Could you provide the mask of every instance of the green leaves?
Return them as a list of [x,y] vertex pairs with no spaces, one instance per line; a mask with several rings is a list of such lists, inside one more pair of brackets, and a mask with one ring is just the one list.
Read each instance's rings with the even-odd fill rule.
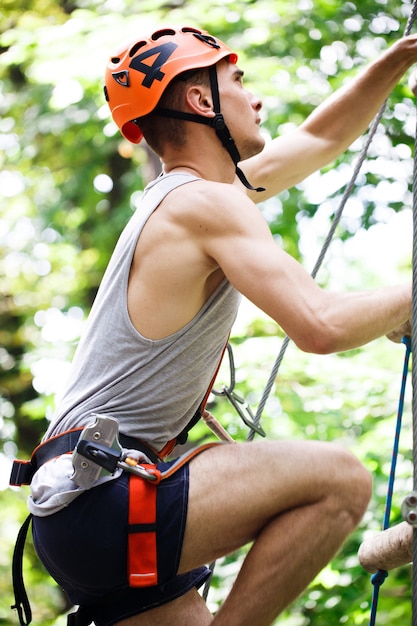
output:
[[[134,147],[126,143],[111,122],[103,94],[103,75],[108,53],[124,39],[135,37],[147,24],[196,24],[221,38],[237,51],[248,89],[263,96],[264,134],[274,136],[303,121],[316,105],[403,33],[411,4],[403,1],[362,0],[358,3],[329,0],[212,0],[209,7],[201,0],[120,0],[116,3],[96,1],[5,0],[0,10],[0,433],[4,462],[17,453],[28,455],[41,436],[54,407],[54,396],[65,378],[66,370],[112,249],[146,182],[157,174],[159,165],[143,146]],[[349,541],[341,553],[278,623],[289,626],[368,623],[371,588],[368,577],[357,564],[356,551],[366,527],[377,531],[381,522],[402,356],[401,348],[381,341],[368,348],[340,357],[306,357],[290,346],[262,420],[269,437],[339,439],[351,447],[372,471],[375,479],[375,496],[362,528]],[[415,102],[404,77],[391,96],[384,119],[356,185],[350,209],[338,229],[332,260],[345,269],[335,277],[332,263],[325,264],[318,281],[356,287],[380,283],[384,276],[373,271],[364,260],[350,260],[356,234],[410,206]],[[280,195],[261,207],[277,241],[290,253],[310,266],[311,252],[325,236],[361,144],[360,140],[342,157],[310,181]],[[234,332],[238,388],[255,410],[282,339],[269,320],[251,312],[250,319],[239,322]],[[391,574],[382,591],[380,625],[401,626],[410,621],[410,571],[406,567]],[[31,552],[27,569],[37,623],[52,624],[66,605],[59,591],[50,592],[51,585]],[[18,517],[23,517],[25,492],[1,491],[0,499],[7,512],[2,544],[1,581],[10,581],[10,554]],[[221,602],[238,567],[235,555],[218,566],[210,602]],[[410,481],[410,425],[407,421],[399,466],[399,486],[395,514]],[[216,398],[215,414],[237,439],[245,439],[247,430],[223,399]],[[0,622],[12,623],[9,582],[0,594]],[[196,441],[208,436],[200,423],[192,433]]]

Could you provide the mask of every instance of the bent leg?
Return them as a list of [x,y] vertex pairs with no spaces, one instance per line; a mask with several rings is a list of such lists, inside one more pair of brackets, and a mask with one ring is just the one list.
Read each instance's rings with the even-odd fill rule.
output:
[[369,474],[350,453],[336,445],[316,442],[257,442],[220,446],[208,450],[191,461],[188,515],[179,574],[212,561],[252,541],[252,545],[230,594],[214,619],[195,590],[173,602],[120,622],[116,626],[206,626],[210,624],[218,626],[268,626],[299,594],[329,561],[361,519],[370,497],[371,485]]
[[190,483],[189,508],[180,571],[185,571],[203,562],[209,562],[249,542],[254,542],[231,592],[213,621],[215,625],[234,626],[266,626],[290,604],[334,555],[361,519],[371,495],[371,481],[368,473],[350,453],[339,446],[317,442],[258,442],[254,443],[213,448],[190,463]]
[[209,626],[213,619],[203,599],[198,593],[195,588],[184,595],[169,603],[119,622],[114,626]]

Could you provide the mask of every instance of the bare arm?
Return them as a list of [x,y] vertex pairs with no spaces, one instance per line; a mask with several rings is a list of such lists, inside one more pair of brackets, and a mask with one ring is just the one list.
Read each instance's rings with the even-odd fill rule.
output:
[[204,194],[212,210],[205,212],[204,223],[198,228],[205,234],[200,243],[208,256],[215,260],[235,287],[255,304],[274,319],[302,350],[317,353],[327,353],[347,350],[364,344],[378,337],[389,333],[405,322],[411,316],[411,285],[384,288],[379,290],[347,293],[331,292],[321,289],[297,261],[278,248],[270,233],[268,226],[252,202],[237,189],[233,188],[226,195],[223,190],[210,199],[211,192]]
[[242,168],[254,186],[260,185],[266,188],[266,193],[250,194],[254,201],[260,202],[296,184],[315,171],[332,161],[349,147],[357,137],[364,132],[384,101],[404,74],[417,60],[417,36],[413,35],[399,40],[348,84],[337,91],[315,110],[297,130],[287,136],[277,138],[267,144],[262,153],[244,162]]

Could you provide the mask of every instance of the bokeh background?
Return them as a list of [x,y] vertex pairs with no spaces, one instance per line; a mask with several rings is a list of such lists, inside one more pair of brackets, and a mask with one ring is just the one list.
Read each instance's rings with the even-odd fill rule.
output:
[[[45,431],[75,347],[105,267],[120,231],[135,209],[144,187],[159,171],[159,163],[145,145],[133,146],[124,141],[112,122],[103,95],[103,75],[107,58],[113,48],[148,25],[184,24],[204,27],[238,52],[247,87],[263,98],[263,130],[267,140],[298,125],[320,102],[403,35],[412,4],[403,0],[362,0],[350,3],[333,0],[40,0],[0,0],[0,509],[0,624],[17,624],[11,584],[11,558],[17,531],[26,514],[27,488],[11,489],[6,486],[13,457],[27,458]],[[372,588],[369,575],[358,564],[357,549],[364,537],[381,529],[394,432],[404,348],[383,338],[362,349],[329,356],[305,355],[290,344],[263,413],[262,425],[268,437],[337,440],[347,444],[374,474],[374,495],[364,521],[339,554],[290,609],[275,622],[283,626],[367,625]],[[411,275],[412,187],[416,103],[405,77],[392,94],[317,280],[331,289],[372,288],[408,279]],[[278,243],[311,271],[365,140],[361,137],[335,163],[260,207]],[[255,410],[284,337],[281,331],[253,306],[244,302],[231,339],[236,362],[236,388]],[[25,577],[36,624],[60,626],[66,624],[67,598],[41,567],[28,540],[25,561]],[[405,566],[391,572],[380,593],[378,625],[403,626],[411,621],[411,569]],[[394,495],[392,523],[399,522],[401,501],[412,488],[412,423],[408,388]],[[227,594],[243,557],[243,551],[217,562],[208,602],[214,612]],[[249,431],[223,397],[211,396],[211,409],[235,439],[244,440]],[[201,423],[191,433],[194,444],[211,436]],[[215,388],[228,383],[229,371],[225,361]]]

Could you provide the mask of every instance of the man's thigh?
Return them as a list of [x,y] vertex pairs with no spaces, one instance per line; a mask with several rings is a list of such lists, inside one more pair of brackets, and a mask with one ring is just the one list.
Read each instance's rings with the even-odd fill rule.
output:
[[255,539],[259,532],[272,518],[291,509],[320,501],[330,493],[340,493],[340,499],[349,497],[363,477],[363,468],[351,453],[339,446],[327,443],[308,441],[265,441],[237,444],[228,444],[209,449],[191,461],[188,512],[179,574],[204,563],[208,563],[230,552]]
[[195,588],[179,598],[165,605],[152,609],[128,619],[119,622],[114,626],[207,626],[211,623],[213,618],[208,609],[204,601],[197,591]]

